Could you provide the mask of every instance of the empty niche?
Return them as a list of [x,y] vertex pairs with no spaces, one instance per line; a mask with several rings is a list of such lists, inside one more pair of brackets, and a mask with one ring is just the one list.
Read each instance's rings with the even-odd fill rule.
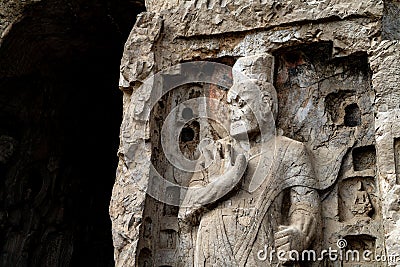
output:
[[153,265],[152,255],[151,250],[147,248],[143,248],[143,250],[142,248],[139,254],[138,262],[138,266],[140,267],[152,267]]
[[353,127],[361,125],[361,112],[356,102],[345,107],[344,125],[346,126]]
[[193,140],[195,136],[195,132],[192,128],[188,127],[184,127],[186,128],[183,128],[181,134],[181,138],[180,138],[182,142],[186,142],[193,141]]
[[195,121],[193,121],[185,125],[185,127],[183,127],[180,134],[180,138],[179,138],[181,143],[188,143],[194,141],[198,143],[198,138],[200,130],[200,126],[199,122]]
[[[369,251],[368,257],[371,259],[375,258],[375,244],[376,238],[369,235],[362,234],[360,235],[348,235],[343,238],[348,242],[343,256],[343,266],[365,266],[359,263],[367,262],[365,261],[369,260],[363,257],[365,251]],[[355,263],[359,265],[350,265]],[[377,265],[372,265],[375,266]]]
[[369,146],[354,148],[352,152],[353,161],[353,165],[354,171],[361,171],[371,169],[375,169],[376,161],[376,151],[375,146],[371,145],[372,146]]
[[375,182],[373,177],[354,177],[352,178],[346,179],[340,182],[339,193],[339,220],[342,222],[349,222],[353,220],[363,219],[363,220],[371,218],[374,219],[376,214],[375,207],[377,207],[378,197],[377,199]]
[[[197,121],[192,121],[188,123],[182,128],[179,138],[180,142],[179,143],[180,149],[184,156],[189,159],[193,160],[197,159],[199,155],[196,154],[198,143],[199,145],[200,127],[200,123]],[[184,113],[181,115],[184,116],[188,117],[191,115],[189,109],[184,108]]]
[[395,168],[397,184],[400,184],[400,138],[396,138],[394,141],[394,145],[395,161]]
[[334,124],[338,125],[342,125],[350,127],[360,126],[361,122],[361,112],[358,105],[355,101],[354,91],[346,90],[341,91],[328,94],[325,99],[325,106],[326,110],[329,115],[329,117]]
[[160,231],[160,242],[159,244],[161,249],[174,249],[176,248],[176,244],[177,234],[175,230],[169,229],[168,230],[164,230]]

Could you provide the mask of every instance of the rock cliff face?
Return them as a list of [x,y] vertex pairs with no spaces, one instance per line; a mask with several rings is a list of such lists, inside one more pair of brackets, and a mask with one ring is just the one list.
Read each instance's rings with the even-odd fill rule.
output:
[[[118,169],[110,206],[116,266],[193,266],[256,265],[256,247],[261,231],[266,231],[264,244],[271,249],[292,248],[293,243],[302,244],[297,250],[313,249],[319,256],[324,249],[339,249],[342,253],[358,251],[360,259],[333,259],[326,254],[316,260],[300,261],[301,266],[400,266],[399,214],[400,146],[399,118],[400,98],[397,88],[399,84],[399,5],[397,1],[283,1],[178,0],[174,1],[146,1],[147,12],[141,13],[126,43],[121,65],[120,88],[124,93],[124,117],[121,128]],[[207,148],[215,142],[217,151],[229,140],[230,111],[240,106],[243,117],[242,101],[232,108],[229,95],[245,79],[230,68],[244,72],[263,91],[277,92],[259,98],[278,108],[273,135],[275,155],[279,154],[283,146],[279,141],[284,136],[294,144],[287,149],[289,157],[266,159],[278,166],[288,164],[285,174],[277,167],[278,183],[262,182],[266,189],[261,193],[248,189],[247,178],[252,171],[251,159],[259,155],[254,152],[266,139],[256,137],[256,131],[249,133],[248,147],[235,145],[238,137],[230,143],[231,155],[243,153],[250,162],[241,181],[218,197],[220,191],[229,187],[212,169],[218,154],[212,154],[213,163],[207,167]],[[300,212],[303,218],[313,217],[316,221],[306,224],[319,226],[305,232],[297,226],[296,212]],[[281,235],[291,238],[298,232],[294,242],[281,246]],[[269,203],[266,197],[258,207],[253,201],[277,193]],[[277,264],[275,256],[258,264]],[[267,110],[263,109],[263,119],[270,123]],[[232,167],[225,162],[227,154],[222,153],[222,165]],[[295,154],[300,143],[306,152]],[[257,178],[268,177],[267,167]],[[203,193],[202,188],[210,188],[211,197]],[[242,249],[238,240],[251,247]],[[231,216],[235,216],[236,224],[229,224]],[[314,182],[303,180],[303,176],[312,177]],[[184,207],[189,199],[196,205]],[[317,192],[318,198],[306,198]],[[183,215],[183,208],[193,209]],[[261,229],[251,236],[254,227]],[[268,211],[260,218],[263,207]],[[259,129],[262,136],[262,124],[258,121]],[[300,173],[313,169],[306,176]],[[204,166],[200,173],[196,166]],[[294,184],[289,177],[297,177]],[[272,187],[280,182],[283,187]],[[239,238],[232,241],[232,235]],[[213,201],[202,203],[209,198]]]
[[6,0],[0,2],[0,187],[0,266],[113,266],[113,251],[108,206],[115,174],[118,131],[122,114],[121,95],[117,88],[118,78],[118,68],[125,41],[138,13],[144,10],[144,3],[132,1],[61,1],[57,0],[29,1]]

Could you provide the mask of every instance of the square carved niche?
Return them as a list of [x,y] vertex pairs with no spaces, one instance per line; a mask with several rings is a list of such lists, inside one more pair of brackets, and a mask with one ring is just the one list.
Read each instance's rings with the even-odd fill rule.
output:
[[374,170],[376,165],[376,151],[375,146],[371,145],[372,146],[366,146],[362,147],[354,148],[352,152],[353,160],[353,165],[354,171]]
[[358,235],[350,235],[343,237],[347,242],[347,246],[345,249],[343,257],[343,261],[342,263],[344,267],[367,266],[379,266],[373,262],[365,260],[362,255],[367,251],[369,251],[368,255],[370,259],[375,258],[376,248],[376,238],[372,236],[364,234]]
[[378,212],[376,211],[377,207],[379,210],[379,200],[377,195],[375,181],[373,177],[353,177],[344,180],[340,182],[339,193],[339,220],[342,222],[346,222],[350,223],[362,218],[364,221],[369,218],[375,219]]
[[325,106],[330,119],[334,124],[343,126],[351,127],[355,127],[361,125],[361,111],[356,101],[356,92],[348,90],[344,90],[332,93],[331,93],[325,97]]

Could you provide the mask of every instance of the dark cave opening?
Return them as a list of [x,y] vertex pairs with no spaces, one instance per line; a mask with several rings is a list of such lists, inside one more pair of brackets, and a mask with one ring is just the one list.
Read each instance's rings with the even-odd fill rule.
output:
[[116,154],[119,143],[119,129],[122,118],[122,93],[118,90],[119,68],[124,43],[135,21],[136,15],[144,10],[144,1],[80,0],[44,0],[27,8],[23,19],[14,26],[0,47],[0,133],[0,197],[0,266],[114,266],[111,233],[111,222],[107,213],[117,164]]
[[354,103],[345,107],[345,111],[344,122],[345,125],[351,127],[355,127],[361,125],[361,113],[360,109],[356,103]]

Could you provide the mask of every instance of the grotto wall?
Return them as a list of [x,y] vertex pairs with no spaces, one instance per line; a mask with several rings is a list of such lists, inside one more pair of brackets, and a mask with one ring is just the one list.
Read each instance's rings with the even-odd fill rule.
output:
[[[110,206],[116,266],[273,266],[284,263],[280,258],[261,259],[263,242],[269,249],[292,248],[297,242],[299,252],[311,249],[317,253],[332,247],[344,253],[348,251],[369,252],[375,259],[332,259],[326,255],[317,260],[307,260],[296,262],[302,266],[398,266],[399,248],[399,161],[398,30],[398,1],[224,1],[146,1],[147,12],[141,13],[126,43],[121,65],[120,88],[124,93],[124,117],[121,128],[117,175]],[[250,119],[246,125],[248,140],[244,142],[234,126],[235,118],[228,115],[240,111],[244,120],[246,99],[256,115],[259,130],[251,128],[255,119]],[[260,191],[251,189],[251,176],[254,168],[254,179],[260,179]],[[240,101],[242,90],[250,92],[251,82],[262,92],[251,92]],[[262,171],[258,173],[251,160],[263,154],[260,159]],[[263,136],[263,127],[266,123],[275,130]],[[387,261],[377,261],[377,256],[386,257]],[[263,150],[264,143],[275,149]],[[225,165],[227,175],[218,171]],[[294,242],[282,241],[282,236],[286,237]],[[270,176],[280,180],[268,180]]]

